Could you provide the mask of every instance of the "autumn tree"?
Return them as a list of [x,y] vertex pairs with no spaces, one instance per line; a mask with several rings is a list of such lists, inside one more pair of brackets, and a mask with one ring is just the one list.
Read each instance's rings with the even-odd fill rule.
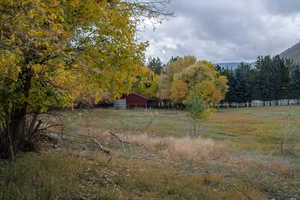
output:
[[199,96],[209,105],[207,106],[212,106],[216,104],[221,101],[224,97],[227,91],[227,78],[218,74],[213,64],[207,61],[198,61],[198,62],[184,69],[181,73],[177,74],[178,78],[188,83],[190,90],[193,95],[191,96]]
[[158,83],[159,79],[158,75],[151,70],[147,67],[140,67],[138,70],[136,77],[135,76],[136,81],[133,85],[132,90],[132,92],[145,96],[149,98],[156,98],[156,96],[158,89]]
[[171,90],[172,84],[175,79],[175,75],[180,72],[187,67],[196,63],[197,59],[195,57],[191,56],[185,56],[187,57],[179,58],[174,58],[172,57],[171,61],[166,65],[161,76],[160,81],[158,93],[158,97],[163,100],[171,100]]
[[109,93],[112,98],[118,97],[124,93],[129,92],[136,81],[136,77],[143,60],[145,44],[136,42],[135,35],[138,21],[137,17],[149,15],[154,16],[158,14],[159,9],[155,10],[155,6],[150,1],[146,4],[133,1],[111,0],[91,0],[87,1],[79,0],[1,0],[0,5],[0,113],[0,157],[13,159],[18,151],[36,150],[41,131],[47,128],[39,118],[39,114],[46,112],[50,107],[71,106],[73,101],[80,96],[94,94],[96,99],[101,99],[101,92]]
[[183,102],[186,98],[188,94],[188,84],[181,80],[175,80],[174,82],[173,80],[170,91],[171,95],[171,99],[174,103],[178,104],[182,104]]
[[193,102],[193,99],[197,98],[201,99],[204,103],[207,110],[212,106],[216,104],[221,101],[224,97],[227,91],[227,78],[219,74],[219,73],[215,68],[213,64],[207,61],[197,61],[196,57],[189,56],[181,58],[177,58],[175,61],[171,62],[165,67],[163,76],[161,78],[160,86],[159,91],[159,95],[161,95],[161,98],[168,98],[175,103],[182,103],[189,104],[186,102]]

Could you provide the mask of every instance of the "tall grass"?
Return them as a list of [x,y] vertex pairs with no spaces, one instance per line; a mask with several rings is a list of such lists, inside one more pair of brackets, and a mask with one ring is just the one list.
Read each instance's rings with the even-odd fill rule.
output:
[[36,154],[28,154],[24,157],[19,159],[15,162],[0,161],[0,200],[11,200],[15,199],[22,200],[42,200],[65,199],[71,199],[77,196],[78,189],[80,184],[79,173],[82,170],[80,161],[71,157],[66,157],[58,154],[50,155],[51,154],[41,156]]
[[[285,123],[287,110],[277,112],[278,108],[268,110],[255,108],[246,110],[230,110],[216,113],[211,120],[203,122],[199,130],[201,137],[189,137],[188,133],[191,121],[184,112],[177,113],[169,111],[154,111],[155,113],[140,111],[121,111],[97,109],[87,112],[65,113],[66,133],[61,144],[57,150],[52,150],[59,153],[26,154],[15,163],[10,163],[0,160],[0,199],[29,199],[51,200],[108,199],[223,199],[266,199],[270,198],[285,199],[293,197],[297,194],[293,187],[297,188],[297,173],[299,158],[295,156],[281,156],[280,151],[280,141],[284,141],[284,150],[289,149],[299,153],[299,143],[295,144],[299,128],[293,125],[300,119],[300,112],[290,119],[290,124]],[[103,146],[111,150],[113,158],[109,164],[105,155],[98,150],[92,139],[97,139]],[[112,131],[127,143],[122,143],[109,132]]]
[[226,153],[228,152],[228,148],[226,148],[226,145],[216,142],[210,139],[197,138],[185,137],[180,138],[170,137],[160,138],[162,137],[151,137],[145,134],[141,135],[134,135],[128,136],[128,141],[136,143],[142,145],[146,147],[155,149],[160,151],[164,155],[171,158],[177,157],[186,158],[192,160],[212,160],[226,157]]

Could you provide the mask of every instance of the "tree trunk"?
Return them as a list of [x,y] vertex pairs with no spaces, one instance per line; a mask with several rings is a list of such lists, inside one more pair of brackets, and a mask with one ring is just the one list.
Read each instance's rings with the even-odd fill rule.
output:
[[10,159],[13,159],[18,151],[22,144],[21,144],[25,139],[26,135],[25,134],[25,126],[27,109],[25,108],[28,106],[24,105],[23,104],[23,108],[18,109],[12,113],[12,117],[8,127],[9,129],[9,136],[11,139],[11,143],[10,145],[12,149],[11,152]]
[[8,135],[10,152],[9,159],[14,160],[18,151],[23,148],[23,144],[26,140],[26,120],[28,108],[28,104],[27,100],[29,96],[29,93],[31,88],[31,84],[33,72],[30,68],[24,67],[19,75],[20,85],[20,87],[16,89],[16,92],[21,92],[25,99],[23,103],[13,105],[13,109],[9,112],[11,112],[7,124],[7,131]]

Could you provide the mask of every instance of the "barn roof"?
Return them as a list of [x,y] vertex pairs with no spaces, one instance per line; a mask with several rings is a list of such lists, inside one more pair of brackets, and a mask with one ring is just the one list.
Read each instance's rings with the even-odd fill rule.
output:
[[146,100],[148,100],[150,99],[146,97],[135,93],[131,93],[124,96],[127,97],[132,95],[137,96]]

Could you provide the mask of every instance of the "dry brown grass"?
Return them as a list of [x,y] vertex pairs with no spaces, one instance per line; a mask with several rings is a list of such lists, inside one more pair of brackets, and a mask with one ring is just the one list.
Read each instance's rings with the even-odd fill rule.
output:
[[235,151],[230,147],[224,143],[217,142],[210,139],[197,138],[185,137],[180,138],[170,137],[163,138],[159,137],[152,137],[145,134],[140,135],[131,135],[126,138],[129,142],[137,144],[157,151],[163,156],[167,159],[183,159],[192,161],[211,162],[216,162],[222,163],[223,166],[235,170],[246,173],[253,170],[258,169],[265,171],[272,172],[285,177],[289,177],[292,176],[293,172],[288,161],[276,160],[271,161],[269,160],[265,160],[254,155],[251,157],[237,155]]
[[[294,197],[296,193],[295,176],[298,161],[297,157],[285,157],[278,153],[278,142],[285,127],[281,127],[285,122],[290,111],[286,108],[274,108],[270,109],[249,109],[218,111],[211,120],[202,122],[198,137],[193,138],[188,136],[190,121],[183,112],[153,111],[157,119],[153,120],[151,113],[140,111],[95,111],[95,119],[82,117],[90,123],[80,122],[80,127],[75,120],[70,130],[74,131],[73,135],[80,136],[80,140],[87,140],[85,151],[80,153],[80,157],[87,158],[92,157],[101,158],[101,153],[94,152],[98,149],[88,138],[96,138],[101,144],[114,152],[112,163],[118,163],[120,158],[124,156],[125,160],[122,166],[134,161],[133,166],[128,167],[133,173],[120,185],[132,185],[126,189],[135,191],[138,187],[141,192],[149,189],[152,198],[159,193],[161,197],[165,195],[166,188],[172,187],[177,195],[187,195],[188,191],[182,190],[181,186],[174,184],[177,179],[167,180],[168,184],[162,183],[159,187],[155,185],[164,179],[156,172],[166,168],[166,177],[172,177],[174,174],[169,174],[170,168],[174,168],[177,173],[184,177],[204,179],[203,183],[195,180],[195,192],[201,184],[208,184],[208,191],[220,190],[227,194],[225,199],[248,199],[247,194],[253,199],[267,199],[256,197],[256,192],[265,194],[271,198],[282,199]],[[123,143],[109,133],[112,128],[119,137],[127,143]],[[153,163],[162,163],[166,166],[155,167],[150,164]],[[133,167],[139,159],[140,163],[138,169]],[[102,162],[106,163],[107,158],[105,156]],[[86,113],[89,118],[90,113]],[[120,168],[120,172],[125,171]],[[181,182],[190,182],[186,180]],[[177,199],[183,199],[182,196]],[[234,192],[229,195],[230,191]],[[223,196],[218,193],[219,197]]]
[[183,158],[191,160],[214,160],[228,157],[228,149],[226,145],[216,142],[210,139],[197,138],[185,137],[180,138],[170,137],[161,138],[159,137],[151,137],[146,134],[140,135],[132,135],[127,137],[128,141],[140,145],[142,145],[148,148],[152,148],[158,150],[160,153],[168,158],[172,158],[176,157]]

